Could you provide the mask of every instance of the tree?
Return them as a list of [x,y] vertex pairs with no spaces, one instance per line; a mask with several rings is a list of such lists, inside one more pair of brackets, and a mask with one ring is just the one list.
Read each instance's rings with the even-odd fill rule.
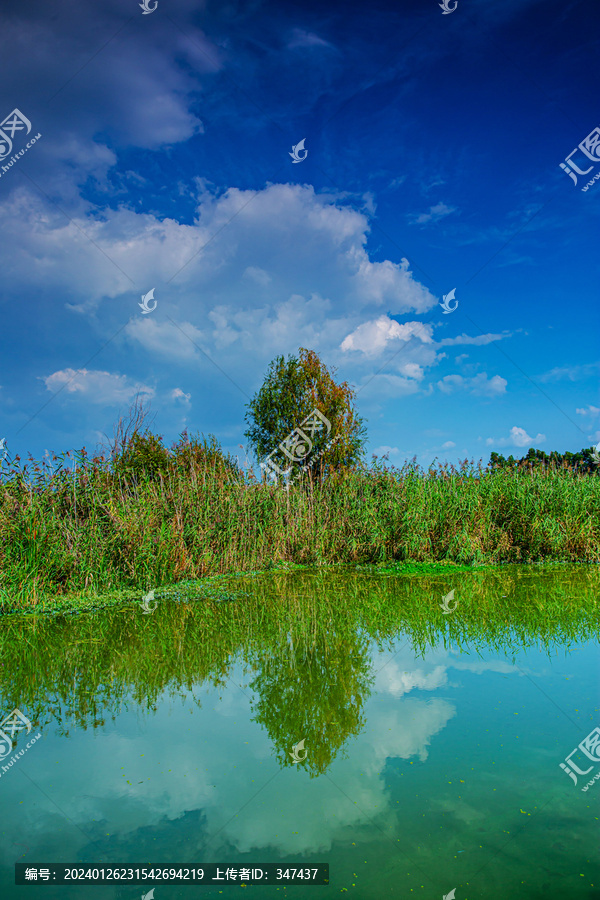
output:
[[162,436],[154,434],[147,428],[144,432],[134,432],[120,454],[114,461],[114,469],[117,474],[132,478],[136,484],[145,480],[150,481],[159,481],[161,474],[165,475],[169,467],[169,453],[162,443]]
[[509,469],[515,471],[522,471],[532,469],[565,469],[588,475],[597,474],[599,469],[595,461],[594,448],[590,447],[574,453],[568,451],[563,454],[551,450],[550,455],[539,449],[530,448],[525,456],[517,460],[511,455],[508,459],[495,452],[491,453],[489,464],[491,468]]
[[157,481],[168,471],[170,456],[169,451],[162,445],[162,436],[153,434],[148,425],[154,418],[149,419],[149,407],[144,405],[144,400],[138,391],[126,417],[120,416],[114,431],[114,437],[108,448],[114,473],[118,476],[126,479],[137,485],[143,481]]
[[[299,356],[277,357],[271,362],[263,385],[248,405],[246,420],[250,426],[245,434],[261,462],[292,434],[292,440],[287,450],[296,445],[298,453],[291,452],[296,463],[310,467],[310,471],[320,480],[326,472],[345,470],[357,464],[366,441],[366,430],[363,419],[357,415],[354,407],[355,393],[346,381],[338,385],[334,380],[335,369],[330,372],[315,351],[299,348]],[[312,429],[307,425],[302,429],[302,424],[315,409],[330,423],[330,431],[325,423],[320,427]],[[293,463],[279,448],[275,460],[280,468],[286,469]],[[312,446],[306,456],[299,455],[309,447],[299,432],[299,428],[311,438]],[[316,426],[322,422],[317,416]]]

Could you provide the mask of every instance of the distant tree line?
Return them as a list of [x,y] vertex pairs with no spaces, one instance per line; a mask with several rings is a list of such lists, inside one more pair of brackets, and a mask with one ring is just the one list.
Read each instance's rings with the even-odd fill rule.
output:
[[532,448],[528,450],[527,455],[516,460],[512,454],[507,458],[495,452],[491,453],[489,466],[495,469],[512,469],[516,471],[528,469],[565,469],[575,471],[584,474],[597,474],[600,467],[595,461],[595,447],[590,447],[574,453],[568,451],[562,454],[554,450],[548,454],[541,450]]

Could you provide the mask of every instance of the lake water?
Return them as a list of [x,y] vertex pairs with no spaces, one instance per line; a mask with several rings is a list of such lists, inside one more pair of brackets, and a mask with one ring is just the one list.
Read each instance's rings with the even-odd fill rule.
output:
[[[17,707],[32,724],[32,732],[16,732],[13,752],[0,761],[0,898],[38,900],[141,898],[153,885],[14,884],[14,863],[163,867],[220,863],[239,870],[270,862],[287,869],[329,864],[328,886],[274,884],[245,887],[251,897],[348,895],[367,900],[415,897],[464,900],[600,898],[600,780],[582,790],[600,769],[599,690],[598,567],[539,568],[518,567],[432,575],[379,574],[369,570],[316,571],[232,579],[227,583],[243,593],[222,602],[160,599],[155,612],[145,615],[139,605],[52,618],[4,616],[0,621],[1,718]],[[228,895],[241,888],[234,882],[191,886],[154,884],[154,900]],[[587,751],[572,755],[577,783],[559,766],[588,735]],[[439,605],[452,589],[450,614]],[[15,757],[38,732],[42,736],[20,756]]]

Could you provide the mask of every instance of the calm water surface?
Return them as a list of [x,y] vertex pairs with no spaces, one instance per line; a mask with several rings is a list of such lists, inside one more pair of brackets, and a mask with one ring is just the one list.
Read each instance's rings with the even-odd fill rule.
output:
[[[600,769],[600,748],[570,757],[580,770],[593,769],[576,784],[559,765],[600,724],[598,626],[599,572],[591,567],[565,567],[547,571],[508,567],[500,571],[427,576],[321,571],[237,579],[237,599],[199,602],[160,599],[156,611],[148,616],[137,606],[52,618],[2,617],[1,718],[16,707],[34,723],[31,735],[18,734],[12,755],[0,761],[0,897],[57,900],[139,898],[153,886],[14,885],[14,863],[130,864],[223,863],[238,868],[269,862],[298,867],[330,863],[329,886],[255,886],[243,889],[256,899],[285,895],[314,898],[347,892],[357,898],[420,897],[439,900],[454,889],[456,900],[600,898],[600,781],[581,791]],[[240,885],[157,886],[154,900],[238,894]],[[38,731],[42,737],[5,771],[1,769]],[[439,603],[452,588],[454,611],[444,615]],[[306,758],[295,764],[292,751],[303,740]]]

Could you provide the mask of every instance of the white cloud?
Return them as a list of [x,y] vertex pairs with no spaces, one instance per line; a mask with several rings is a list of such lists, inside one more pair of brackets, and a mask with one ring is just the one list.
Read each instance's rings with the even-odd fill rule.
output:
[[292,34],[291,38],[287,45],[288,49],[321,47],[328,48],[332,48],[331,44],[317,35],[300,28],[294,28]]
[[368,389],[368,386],[375,390],[377,399],[380,400],[408,396],[419,392],[419,383],[413,378],[384,373],[380,373],[374,378],[370,375],[365,378],[360,389]]
[[[118,9],[110,4],[94,4],[85,10],[82,4],[71,4],[66,19],[15,7],[3,20],[4,62],[17,83],[26,87],[28,110],[45,110],[50,96],[54,121],[61,123],[60,140],[42,139],[28,156],[28,166],[35,181],[40,173],[64,206],[82,209],[85,205],[79,193],[80,186],[90,181],[96,190],[112,190],[105,177],[116,161],[112,147],[158,149],[188,140],[203,131],[202,121],[191,111],[197,108],[197,96],[206,85],[206,80],[223,67],[223,51],[192,23],[195,12],[178,9],[183,15],[182,30],[126,29]],[[95,53],[81,35],[103,35]],[[42,131],[45,115],[31,116],[33,128]],[[6,180],[6,191],[18,190],[18,179]]]
[[[231,188],[218,197],[202,189],[193,226],[127,209],[105,209],[101,218],[94,214],[72,216],[69,222],[42,198],[26,190],[13,194],[0,208],[0,224],[11,238],[4,243],[9,263],[2,272],[5,288],[52,290],[66,298],[70,308],[89,315],[110,298],[118,298],[134,307],[143,292],[154,286],[156,299],[203,331],[208,325],[208,313],[217,308],[228,308],[229,327],[236,331],[234,316],[241,313],[253,330],[247,346],[264,356],[296,347],[314,335],[338,348],[345,336],[384,303],[399,313],[428,311],[438,303],[435,297],[412,277],[406,259],[398,264],[387,260],[372,263],[365,247],[369,228],[367,216],[347,207],[336,196],[316,194],[312,186],[276,184],[257,192]],[[288,310],[286,329],[279,315],[292,296],[311,299],[298,301],[304,315],[310,305],[311,321]],[[274,344],[265,343],[263,320],[279,320]],[[261,308],[256,307],[256,281],[261,285]],[[130,335],[143,338],[141,328]],[[321,308],[313,299],[320,296]]]
[[464,388],[469,380],[458,374],[446,375],[439,381],[436,383],[439,390],[446,394],[451,394],[454,390]]
[[393,305],[398,313],[413,310],[419,313],[425,312],[437,305],[437,301],[427,289],[418,283],[408,271],[409,262],[404,258],[399,265],[387,260],[382,262],[372,263],[363,249],[355,246],[347,253],[348,263],[358,265],[355,276],[358,294],[375,303],[380,304],[386,301]]
[[456,390],[467,390],[474,395],[495,396],[505,393],[507,384],[507,380],[498,375],[488,378],[487,373],[480,373],[469,378],[456,374],[444,376],[441,380],[437,382],[437,386],[442,393],[450,394]]
[[[135,304],[150,287],[166,281],[197,251],[199,242],[209,240],[210,233],[196,226],[181,225],[172,219],[157,220],[153,215],[139,215],[128,209],[106,210],[103,217],[76,215],[67,221],[57,208],[23,189],[12,194],[0,207],[0,225],[11,228],[14,244],[5,247],[8,258],[13,258],[13,264],[6,267],[6,279],[20,284],[20,289],[54,290],[58,295],[78,298],[78,303],[65,304],[68,308],[87,313],[96,309],[102,299],[125,296],[137,313]],[[155,295],[160,302],[160,288]]]
[[514,446],[519,448],[536,446],[546,441],[546,436],[540,433],[534,438],[529,436],[525,430],[521,427],[513,426],[510,431],[510,436],[506,438],[486,438],[486,445],[491,446]]
[[399,366],[399,369],[402,374],[410,378],[413,378],[417,380],[423,380],[424,374],[422,367],[416,363],[407,362]]
[[185,404],[189,404],[191,397],[191,393],[185,393],[179,388],[175,388],[170,392],[169,397],[173,400],[182,400]]
[[372,454],[381,457],[387,454],[396,455],[400,452],[398,448],[385,445],[375,448],[372,452]]
[[576,365],[560,367],[556,367],[539,376],[539,380],[543,382],[548,382],[566,380],[573,382],[585,379],[597,373],[600,369],[600,363],[597,362],[580,365]]
[[264,270],[255,266],[249,266],[244,271],[244,276],[250,278],[262,286],[267,286],[272,280],[270,275]]
[[446,666],[438,665],[431,672],[426,673],[421,669],[415,669],[411,671],[400,671],[397,666],[387,665],[382,671],[381,678],[378,679],[378,690],[386,690],[398,699],[414,689],[431,691],[448,683]]
[[442,445],[442,449],[451,449],[455,447],[456,446],[455,442],[451,441],[447,441]]
[[[414,393],[426,370],[444,358],[432,336],[433,326],[415,320],[401,323],[378,311],[383,303],[397,315],[434,309],[438,301],[409,271],[407,260],[372,262],[366,249],[369,227],[366,215],[344,205],[338,195],[316,194],[313,186],[272,184],[257,192],[230,189],[219,195],[204,181],[198,184],[197,213],[192,226],[123,208],[103,210],[102,216],[81,214],[67,221],[41,198],[24,190],[11,196],[0,209],[0,225],[7,225],[6,253],[11,262],[3,272],[5,286],[62,296],[66,309],[93,320],[100,314],[116,332],[123,320],[123,307],[131,317],[124,330],[126,337],[152,355],[174,359],[186,366],[199,357],[198,345],[237,384],[245,383],[249,366],[305,346],[327,354],[335,366],[351,350],[359,351],[353,362],[364,366],[386,350],[401,349],[390,361],[391,374],[377,377],[377,389],[384,395],[396,397]],[[157,313],[142,317],[138,309],[139,298],[152,287],[158,304]],[[498,379],[484,385],[473,381],[470,390],[499,391]]]
[[432,343],[432,325],[414,321],[401,324],[382,314],[378,319],[363,323],[344,339],[341,345],[342,351],[359,350],[368,355],[376,355],[381,353],[390,341],[397,340],[408,342],[412,337],[416,337],[424,343]]
[[125,329],[125,333],[149,352],[180,359],[191,359],[199,353],[198,349],[205,341],[203,333],[189,322],[182,322],[177,325],[140,315],[140,316],[130,320]]
[[424,213],[417,215],[412,215],[408,217],[411,224],[424,224],[431,221],[436,222],[456,211],[456,207],[450,207],[443,203],[439,203],[434,206],[431,206],[428,213]]
[[312,295],[309,300],[300,295],[293,295],[288,299],[273,306],[265,304],[261,307],[238,309],[231,305],[216,306],[207,316],[214,326],[212,336],[216,349],[220,350],[234,344],[248,353],[271,357],[275,353],[280,354],[284,346],[294,350],[299,346],[314,347],[331,342],[339,335],[340,324],[325,318],[325,314],[331,309],[331,303],[317,295]]
[[600,408],[591,405],[586,408],[577,408],[576,413],[583,416],[588,416],[594,418],[600,414]]
[[439,341],[440,346],[449,346],[466,344],[473,345],[486,345],[492,342],[511,336],[507,331],[502,334],[497,334],[489,333],[474,337],[469,336],[463,333],[462,335],[452,338],[444,338]]
[[496,396],[506,392],[507,380],[498,375],[495,375],[488,379],[487,373],[480,373],[470,379],[469,388],[473,394],[477,394],[491,396]]
[[67,368],[42,378],[48,390],[55,393],[62,389],[68,393],[74,393],[81,394],[87,402],[100,404],[117,403],[125,401],[130,401],[139,393],[151,399],[155,393],[154,389],[146,385],[135,382],[126,376],[112,373],[105,371]]

